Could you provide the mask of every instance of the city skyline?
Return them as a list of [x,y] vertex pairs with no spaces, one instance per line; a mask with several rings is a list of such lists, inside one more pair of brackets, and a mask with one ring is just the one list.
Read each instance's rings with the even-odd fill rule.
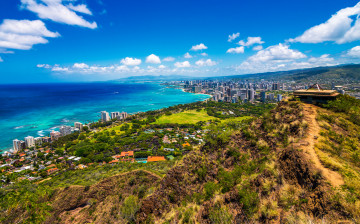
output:
[[80,81],[96,81],[111,80],[131,76],[154,75],[217,76],[277,71],[322,66],[327,66],[350,63],[359,63],[360,53],[360,23],[357,18],[360,13],[360,3],[356,1],[333,2],[323,1],[306,1],[289,3],[285,1],[267,2],[255,1],[251,2],[233,1],[193,1],[171,2],[159,1],[119,2],[100,0],[74,1],[59,0],[18,0],[10,2],[0,2],[0,83],[22,83]]

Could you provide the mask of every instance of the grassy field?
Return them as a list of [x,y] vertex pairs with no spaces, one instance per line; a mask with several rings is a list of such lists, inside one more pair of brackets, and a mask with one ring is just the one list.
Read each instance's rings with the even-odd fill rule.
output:
[[[115,131],[117,135],[124,134],[125,132],[126,131],[121,131],[120,129],[124,124],[124,123],[113,127],[104,128],[103,130],[108,130],[110,132],[114,130]],[[128,127],[131,128],[132,124],[131,122],[126,123],[130,126]]]
[[207,121],[217,119],[217,118],[208,115],[206,111],[204,110],[199,111],[199,112],[195,110],[188,110],[190,111],[180,112],[182,113],[173,114],[168,116],[164,115],[159,118],[154,124],[164,124],[169,123],[188,124],[192,124],[196,123],[200,121]]
[[240,122],[244,120],[254,118],[250,116],[242,116],[244,117],[239,117],[231,118],[223,120],[221,120],[222,123],[233,122]]

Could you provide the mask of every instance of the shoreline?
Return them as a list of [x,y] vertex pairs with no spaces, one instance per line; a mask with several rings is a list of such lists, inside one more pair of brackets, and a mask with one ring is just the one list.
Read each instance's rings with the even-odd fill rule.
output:
[[[140,113],[149,111],[165,109],[165,108],[178,105],[181,104],[188,104],[189,102],[185,103],[180,103],[169,106],[165,106],[155,109],[151,109],[140,111],[135,112],[131,112],[128,114],[134,115]],[[185,91],[183,88],[178,88],[180,90],[185,93],[192,94],[208,96],[208,98],[204,99],[202,99],[191,102],[190,103],[202,101],[203,102],[205,102],[211,98],[212,96],[208,94],[197,93],[193,93]],[[48,129],[44,130],[35,130],[36,133],[52,130],[58,129],[60,126],[64,125],[71,126],[67,124],[63,124],[57,123],[59,124],[56,124],[52,127]],[[10,152],[14,149],[11,147],[5,147],[2,149],[0,149],[0,154],[2,154],[6,152]],[[49,136],[51,131],[50,132],[42,135],[32,135],[35,137],[45,137]],[[156,83],[157,86],[162,87],[161,83]],[[27,134],[21,137],[23,137],[24,138],[29,135],[31,135],[32,134]],[[89,124],[93,123],[95,122],[83,122]],[[25,125],[20,125],[16,127],[22,127]],[[12,138],[15,139],[16,139],[16,137]],[[176,88],[172,88],[175,89],[177,89]],[[101,111],[101,109],[98,110]],[[20,139],[22,138],[17,138]]]

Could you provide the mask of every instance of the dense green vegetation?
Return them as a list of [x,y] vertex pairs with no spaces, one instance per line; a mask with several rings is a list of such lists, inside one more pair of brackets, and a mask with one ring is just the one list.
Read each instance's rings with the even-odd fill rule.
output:
[[[187,139],[179,135],[179,130],[191,134],[208,128],[220,130],[224,129],[233,130],[240,127],[238,122],[244,120],[243,116],[248,115],[256,116],[274,107],[273,105],[262,104],[256,105],[245,105],[225,103],[199,103],[180,105],[157,111],[152,111],[136,115],[124,122],[117,122],[97,123],[90,126],[97,129],[96,133],[87,129],[81,133],[75,133],[61,138],[56,142],[43,145],[53,150],[57,156],[67,155],[81,157],[80,161],[73,161],[66,163],[56,159],[56,165],[61,171],[55,175],[48,176],[46,172],[41,171],[41,176],[48,178],[41,181],[33,182],[25,180],[21,181],[16,180],[20,174],[11,174],[11,180],[17,183],[3,187],[0,191],[0,207],[2,211],[7,211],[11,217],[16,212],[23,214],[23,222],[28,223],[42,223],[51,212],[51,205],[50,198],[60,189],[66,189],[71,186],[75,185],[88,187],[100,181],[115,175],[137,170],[146,170],[158,175],[163,176],[173,167],[177,160],[144,164],[140,163],[123,163],[99,165],[113,160],[112,156],[124,151],[142,149],[135,152],[136,159],[154,155],[163,156],[171,155],[179,159],[186,153],[192,150],[192,147],[182,147],[181,144],[185,142],[195,145],[200,143],[191,138]],[[123,218],[130,221],[134,220],[135,215],[138,208],[138,199],[134,197],[127,197],[124,202],[132,205],[123,207],[120,213]],[[206,198],[211,198],[220,188],[217,186],[224,186],[228,185],[226,178],[219,176],[220,184],[209,183],[206,188]],[[52,160],[53,156],[39,152],[37,160]],[[226,215],[227,209],[223,207],[220,214],[214,212],[213,216],[214,220],[222,216],[231,217]],[[163,143],[162,139],[165,135],[178,140],[172,143]],[[84,169],[74,169],[70,164],[90,164]],[[7,222],[7,212],[0,216],[2,221]],[[164,147],[176,149],[173,151],[164,151]],[[205,121],[211,121],[211,126],[207,126]],[[189,210],[186,211],[185,218],[190,215]],[[139,193],[139,198],[144,197],[144,193]],[[140,188],[139,192],[147,191]],[[216,118],[209,115],[213,113]]]

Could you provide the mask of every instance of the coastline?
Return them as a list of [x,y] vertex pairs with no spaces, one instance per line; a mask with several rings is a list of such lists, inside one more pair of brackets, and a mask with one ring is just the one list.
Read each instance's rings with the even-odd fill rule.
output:
[[[52,124],[49,128],[45,129],[41,128],[37,129],[40,125],[35,124],[33,125],[19,123],[11,128],[15,131],[20,131],[26,129],[30,131],[22,134],[22,136],[11,136],[11,139],[22,139],[29,135],[36,137],[40,137],[49,136],[49,133],[53,130],[58,130],[60,126],[65,125],[69,125],[73,126],[73,122],[92,123],[98,120],[91,119],[91,116],[81,120],[68,119],[65,113],[64,117],[60,117],[57,122]],[[149,105],[149,101],[147,101],[148,106],[142,104],[142,107],[146,107],[142,110],[134,111],[134,105],[131,105],[133,110],[128,113],[135,114],[148,111],[164,109],[170,106],[174,106],[176,105],[202,101],[207,101],[211,96],[207,94],[202,94],[186,92],[183,88],[179,89],[175,91],[180,91],[187,94],[191,95],[196,96],[196,95],[207,96],[207,97],[197,99],[195,98],[188,99],[183,102],[178,102],[174,103],[170,102],[165,102],[161,106],[162,102],[151,103],[152,99]],[[5,143],[4,141],[0,144],[4,145],[0,149],[0,155],[7,151],[9,152],[13,148],[9,145],[13,141],[7,140]],[[162,90],[163,86],[159,83],[151,83],[159,87],[154,95],[158,94],[162,95],[164,91]],[[107,109],[100,106],[96,108],[98,112]],[[124,107],[117,109],[127,112],[126,105]],[[177,101],[180,101],[184,98],[178,97]],[[47,122],[38,121],[41,123],[45,123]],[[143,98],[149,97],[144,95]],[[176,98],[176,92],[175,93],[174,98]],[[97,116],[97,113],[92,117]],[[10,134],[8,137],[10,138]]]

